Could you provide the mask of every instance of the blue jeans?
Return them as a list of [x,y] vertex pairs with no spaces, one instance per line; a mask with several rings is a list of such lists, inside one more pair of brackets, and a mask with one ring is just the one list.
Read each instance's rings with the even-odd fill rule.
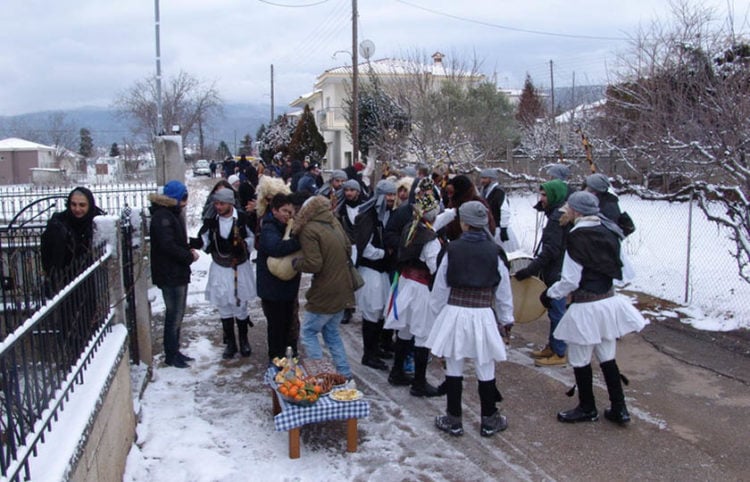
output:
[[164,286],[160,288],[162,292],[165,305],[165,316],[163,341],[165,357],[165,361],[169,363],[174,362],[179,350],[179,345],[180,331],[186,307],[188,285],[180,286]]
[[349,365],[345,348],[339,333],[339,326],[343,316],[344,310],[331,314],[323,314],[306,312],[301,329],[301,342],[305,350],[307,356],[311,359],[322,359],[323,354],[319,339],[317,335],[321,333],[338,372],[348,378],[352,378],[352,373]]
[[564,356],[567,348],[566,342],[556,339],[553,335],[554,331],[558,325],[566,310],[566,301],[565,297],[560,299],[552,299],[550,308],[548,310],[548,316],[550,320],[550,330],[548,343],[553,352],[559,356]]

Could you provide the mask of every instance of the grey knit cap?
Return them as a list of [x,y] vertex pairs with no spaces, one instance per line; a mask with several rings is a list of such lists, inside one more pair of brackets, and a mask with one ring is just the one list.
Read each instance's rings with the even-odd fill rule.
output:
[[594,194],[584,191],[576,191],[568,198],[567,202],[570,208],[585,216],[594,215],[599,212],[599,200]]
[[354,180],[355,179],[350,179],[343,183],[343,186],[342,184],[343,189],[353,189],[359,191],[357,192],[361,192],[361,186],[358,181]]
[[342,170],[333,170],[331,174],[331,179],[346,180],[348,179],[348,175]]
[[570,173],[568,166],[561,164],[553,164],[547,168],[547,174],[553,178],[558,179],[565,181],[569,177]]
[[459,207],[459,217],[462,222],[476,228],[482,228],[488,226],[488,210],[480,201],[470,201],[463,204]]
[[498,173],[496,169],[490,168],[486,168],[481,171],[480,176],[480,177],[485,178],[497,179],[498,177]]
[[609,179],[604,175],[600,173],[596,173],[588,176],[585,181],[586,187],[591,189],[597,192],[602,193],[606,192],[610,186]]
[[402,171],[404,176],[412,177],[416,177],[417,173],[417,170],[412,166],[406,166]]
[[382,180],[377,183],[375,195],[378,196],[388,194],[397,194],[397,188],[395,183],[391,181],[386,180]]
[[232,204],[235,202],[234,192],[231,189],[226,188],[216,191],[212,196],[213,202],[220,202]]

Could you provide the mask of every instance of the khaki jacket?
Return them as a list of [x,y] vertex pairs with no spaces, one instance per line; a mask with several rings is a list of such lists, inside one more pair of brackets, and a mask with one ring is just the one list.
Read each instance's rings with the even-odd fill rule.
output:
[[351,245],[339,222],[333,215],[330,209],[330,200],[321,196],[315,196],[306,203],[295,217],[293,233],[297,235],[301,245],[303,258],[295,264],[296,270],[313,274],[312,283],[306,294],[307,303],[306,310],[314,313],[329,314],[336,313],[354,304],[354,291],[349,265]]

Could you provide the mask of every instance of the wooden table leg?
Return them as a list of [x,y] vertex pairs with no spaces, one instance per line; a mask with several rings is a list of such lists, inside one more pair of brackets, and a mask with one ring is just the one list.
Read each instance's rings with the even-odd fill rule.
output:
[[300,458],[300,428],[289,429],[289,459],[295,459]]
[[347,452],[353,453],[357,451],[357,441],[358,437],[357,424],[357,418],[348,418],[347,421]]
[[273,413],[274,416],[279,414],[281,412],[281,408],[276,391],[272,389],[271,392],[272,393]]

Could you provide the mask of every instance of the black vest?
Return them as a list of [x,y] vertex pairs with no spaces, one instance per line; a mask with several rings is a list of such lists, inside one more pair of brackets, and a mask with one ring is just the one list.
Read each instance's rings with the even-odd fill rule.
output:
[[402,231],[401,239],[399,244],[397,260],[399,268],[406,266],[411,266],[417,268],[429,270],[427,265],[419,259],[424,245],[437,238],[436,232],[420,223],[417,227],[417,231],[414,236],[410,244],[406,247],[406,240],[412,225],[410,222]]
[[467,241],[463,237],[449,243],[447,247],[448,256],[447,282],[450,287],[479,288],[485,288],[496,287],[500,281],[500,276],[498,272],[498,263],[499,255],[497,243],[488,238],[479,242]]
[[598,294],[606,293],[612,286],[612,279],[622,279],[622,264],[620,258],[620,242],[617,236],[602,225],[581,228],[571,231],[568,235],[567,252],[571,258],[583,267],[581,278],[578,289]]
[[208,241],[207,252],[211,254],[212,260],[221,266],[226,267],[234,267],[248,260],[249,256],[248,250],[245,241],[246,230],[248,223],[247,214],[238,211],[236,220],[234,221],[228,238],[223,238],[219,233],[219,222],[218,217],[206,220],[205,223],[208,230]]

